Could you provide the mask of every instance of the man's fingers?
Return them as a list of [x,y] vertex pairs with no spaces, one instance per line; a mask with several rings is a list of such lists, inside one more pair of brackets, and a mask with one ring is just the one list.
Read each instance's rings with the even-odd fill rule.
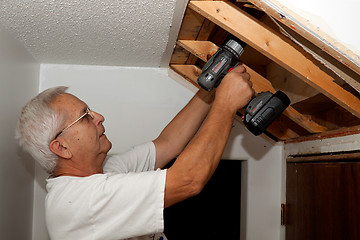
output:
[[232,70],[232,71],[242,73],[246,72],[246,68],[242,65],[239,65]]
[[243,72],[242,75],[245,81],[246,80],[251,82],[250,79],[251,77],[249,73],[247,72]]

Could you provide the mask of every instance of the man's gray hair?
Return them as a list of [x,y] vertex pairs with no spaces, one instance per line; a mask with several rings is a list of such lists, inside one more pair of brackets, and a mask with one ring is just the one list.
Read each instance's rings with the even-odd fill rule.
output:
[[62,115],[51,108],[51,103],[60,95],[64,93],[69,88],[61,86],[48,89],[39,94],[25,105],[22,109],[18,122],[15,134],[15,138],[19,140],[19,145],[33,157],[48,173],[52,173],[57,163],[58,156],[52,152],[49,148],[50,143],[60,131],[65,122],[64,114]]

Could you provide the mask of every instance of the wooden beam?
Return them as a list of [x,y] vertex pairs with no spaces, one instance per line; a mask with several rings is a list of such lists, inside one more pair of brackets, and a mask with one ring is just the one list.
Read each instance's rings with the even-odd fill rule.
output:
[[207,62],[210,57],[214,54],[215,54],[219,47],[209,41],[205,41],[187,40],[178,40],[177,43],[180,46],[205,62]]
[[179,32],[178,38],[181,39],[193,40],[196,39],[202,26],[205,19],[204,17],[198,14],[191,9],[187,8],[184,16],[183,23]]
[[[202,72],[200,68],[194,65],[170,65],[171,68],[176,72],[182,76],[187,80],[199,88],[197,84],[197,79],[198,77],[201,73]],[[279,123],[278,121],[274,121],[273,124],[270,125],[267,130],[270,134],[274,136],[280,140],[284,140],[288,139],[297,138],[299,137],[299,135],[283,124]],[[235,118],[238,120],[242,122],[243,121],[239,118]]]
[[200,75],[202,71],[201,70],[200,68],[194,65],[181,65],[173,64],[169,66],[176,72],[182,76],[188,81],[198,88],[200,88],[200,87],[197,83],[197,79]]
[[[286,116],[305,129],[311,133],[319,133],[324,132],[328,130],[328,128],[324,127],[313,121],[308,117],[300,113],[295,109],[290,106],[282,113]],[[270,81],[258,74],[247,66],[244,66],[248,69],[247,70],[251,77],[251,81],[253,82],[253,87],[256,92],[269,91],[273,93],[277,92],[276,91],[273,87]]]
[[284,143],[288,144],[291,143],[295,143],[307,141],[322,140],[330,138],[334,138],[352,135],[359,134],[360,134],[360,125],[356,125],[358,126],[354,126],[345,128],[341,128],[334,130],[329,131],[324,133],[314,134],[310,136],[304,136],[297,138],[293,139],[289,139]]
[[360,152],[349,152],[351,153],[346,152],[342,152],[340,153],[324,154],[307,156],[303,156],[297,157],[299,156],[292,156],[288,157],[286,161],[287,163],[291,163],[320,162],[337,162],[342,161],[340,162],[351,161],[355,161],[357,162],[360,157]]
[[[199,33],[203,27],[205,19],[209,22],[207,19],[193,11],[192,9],[187,8],[184,15],[183,22],[181,28],[179,32],[178,39],[194,40],[198,38]],[[183,49],[177,46],[176,46],[173,53],[172,57],[170,61],[171,64],[185,64],[185,63],[189,64],[189,62],[193,61],[193,56],[192,56],[188,53],[190,52],[182,51]]]
[[[200,41],[182,40],[177,43],[191,53],[206,62],[206,61],[220,48],[213,43],[209,41]],[[311,133],[318,133],[323,132],[328,130],[327,128],[318,124],[310,119],[310,118],[303,115],[294,109],[294,108],[290,106],[282,113],[302,127]],[[275,93],[276,91],[273,87],[270,81],[263,77],[255,71],[248,66],[244,65],[251,77],[251,81],[253,82],[253,87],[256,92],[260,92],[269,91]],[[195,70],[198,77],[201,73],[201,70]],[[195,82],[197,78],[196,77]]]
[[284,5],[275,0],[266,1],[262,0],[247,0],[260,9],[264,12],[271,16],[275,19],[288,27],[300,35],[312,42],[322,50],[332,56],[342,64],[347,67],[351,69],[358,74],[360,74],[360,60],[358,56],[344,45],[334,39],[320,28],[314,25],[309,21],[297,14],[293,11]]
[[[187,8],[184,17],[183,22],[181,28],[179,32],[178,39],[191,40],[207,40],[216,25],[212,22],[200,15],[195,12],[191,9]],[[175,47],[174,52],[171,59],[171,64],[195,64],[197,58],[194,56],[183,52],[177,47]]]
[[203,16],[207,18],[248,44],[300,78],[307,83],[359,118],[360,118],[360,100],[352,94],[348,92],[334,82],[334,79],[321,70],[314,62],[312,56],[307,53],[288,39],[274,31],[262,23],[246,13],[231,3],[219,1],[190,1],[188,6]]
[[266,130],[266,131],[278,139],[284,141],[286,140],[298,138],[299,134],[298,134],[295,132],[285,124],[284,123],[281,119],[282,116],[280,116],[280,118],[274,121]]
[[[212,22],[205,18],[200,29],[196,38],[194,39],[199,40],[207,40],[209,37],[212,31],[216,25]],[[191,64],[191,65],[196,63],[197,59],[197,57],[193,55],[190,55],[186,63],[187,64]],[[180,37],[179,39],[181,39]]]

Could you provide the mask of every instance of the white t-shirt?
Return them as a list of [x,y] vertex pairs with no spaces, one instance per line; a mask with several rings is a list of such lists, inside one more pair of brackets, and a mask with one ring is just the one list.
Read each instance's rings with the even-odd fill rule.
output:
[[156,155],[154,143],[150,142],[136,147],[122,155],[112,156],[107,159],[104,165],[104,174],[95,174],[88,177],[61,176],[56,178],[48,178],[46,187],[48,192],[46,199],[46,222],[51,239],[89,240],[96,239],[125,239],[137,237],[133,239],[166,239],[162,233],[164,229],[164,222],[163,217],[166,170],[154,170]]

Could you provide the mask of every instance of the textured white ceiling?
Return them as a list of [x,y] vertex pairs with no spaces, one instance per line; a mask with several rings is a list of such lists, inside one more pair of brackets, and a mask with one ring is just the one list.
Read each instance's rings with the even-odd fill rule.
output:
[[71,0],[0,0],[0,22],[14,37],[20,41],[36,60],[42,63],[81,64],[119,66],[136,66],[155,67],[167,65],[171,55],[172,47],[175,42],[177,33],[186,4],[187,0]]

